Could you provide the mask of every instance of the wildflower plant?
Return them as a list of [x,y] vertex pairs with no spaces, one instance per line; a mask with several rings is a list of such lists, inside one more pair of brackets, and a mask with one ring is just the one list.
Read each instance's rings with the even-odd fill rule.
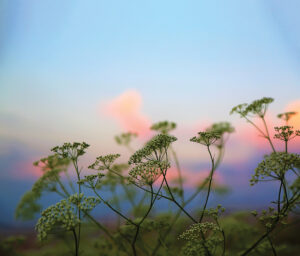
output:
[[110,169],[112,165],[115,161],[116,159],[120,157],[120,154],[108,154],[110,155],[101,156],[97,157],[95,162],[87,168],[91,169],[98,170],[100,171]]
[[173,136],[165,134],[159,134],[155,136],[149,141],[146,144],[142,149],[136,151],[130,158],[128,163],[131,164],[136,164],[151,160],[158,160],[158,161],[162,160],[162,158],[166,156],[166,151],[171,144],[177,140],[177,138]]
[[218,133],[214,131],[210,131],[212,132],[200,132],[199,131],[198,136],[193,137],[189,140],[192,142],[194,142],[207,146],[209,146],[213,144],[218,141],[221,137],[221,134]]
[[265,156],[263,161],[259,163],[251,180],[250,181],[252,186],[260,181],[267,181],[269,178],[271,181],[275,179],[280,181],[286,174],[289,170],[290,171],[295,168],[300,162],[300,155],[298,154],[289,153],[283,152],[274,152],[269,155]]
[[80,143],[79,142],[76,142],[72,143],[65,143],[61,146],[57,146],[51,149],[51,151],[52,151],[61,157],[61,158],[66,159],[76,160],[79,157],[85,154],[86,153],[86,149],[90,146],[88,144],[84,142]]
[[169,132],[175,129],[176,129],[177,125],[175,122],[163,121],[161,122],[156,123],[151,126],[151,130],[153,130],[158,132],[162,134],[169,134]]
[[136,133],[130,132],[126,132],[128,133],[123,133],[119,135],[115,136],[115,140],[117,144],[124,146],[128,149],[131,153],[134,152],[133,147],[132,149],[131,144],[134,138],[136,138],[138,135]]
[[240,114],[241,117],[245,117],[250,116],[248,117],[258,116],[262,118],[265,116],[267,109],[270,103],[271,103],[275,100],[274,99],[266,97],[263,98],[258,100],[256,100],[249,104],[246,104],[246,103],[238,105],[232,108],[231,113],[236,113]]
[[42,240],[46,239],[48,234],[50,234],[54,229],[57,230],[58,228],[64,231],[73,231],[75,240],[78,239],[76,235],[75,229],[79,224],[81,220],[77,217],[76,211],[79,209],[85,212],[91,211],[100,201],[94,197],[86,197],[85,198],[83,194],[79,194],[75,193],[77,194],[71,195],[68,199],[64,199],[54,205],[50,206],[41,213],[41,217],[38,221],[36,225],[36,229],[38,233],[38,239]]
[[129,174],[129,180],[142,186],[145,185],[153,185],[154,182],[161,176],[164,171],[168,169],[170,165],[169,163],[165,161],[149,160],[150,161],[140,163],[135,165],[130,171]]
[[[275,127],[275,135],[271,139],[265,116],[269,105],[273,102],[273,98],[263,98],[248,104],[241,104],[233,108],[231,112],[238,114],[257,129],[258,133],[266,139],[272,149],[257,166],[250,181],[251,186],[264,181],[273,182],[278,185],[278,192],[274,200],[260,212],[255,211],[251,212],[257,222],[257,226],[252,227],[246,222],[239,221],[237,217],[224,216],[225,210],[220,204],[211,208],[210,204],[212,191],[216,191],[214,185],[214,174],[218,171],[224,155],[226,141],[235,130],[228,121],[213,124],[190,139],[192,143],[197,143],[199,150],[207,150],[210,162],[210,171],[206,178],[199,180],[199,185],[189,193],[185,193],[184,181],[179,161],[174,146],[177,138],[170,134],[177,126],[175,122],[164,121],[153,124],[150,128],[157,133],[136,151],[131,146],[131,142],[137,135],[130,132],[124,133],[115,137],[117,144],[128,149],[131,154],[127,162],[123,162],[119,154],[111,154],[99,156],[88,166],[89,172],[80,166],[80,157],[86,154],[89,145],[84,142],[65,143],[52,149],[53,154],[34,163],[44,173],[23,196],[16,209],[16,217],[22,219],[32,219],[36,214],[41,213],[36,225],[39,240],[45,241],[50,235],[73,237],[74,242],[69,255],[88,255],[82,242],[88,238],[81,233],[88,223],[99,229],[100,235],[94,245],[92,254],[128,256],[157,255],[195,255],[214,256],[237,255],[276,255],[283,249],[274,243],[274,234],[288,222],[291,212],[297,212],[300,205],[300,154],[289,152],[288,144],[300,134],[287,124],[296,112],[287,112],[277,116],[285,121],[287,125]],[[107,207],[117,219],[116,223],[108,225],[92,216],[93,208],[103,209]],[[43,210],[38,200],[47,193],[54,193],[60,197],[59,201]],[[157,213],[157,200],[161,200],[172,207],[168,213]],[[172,165],[176,166],[177,182],[171,183],[166,173],[173,171]],[[273,139],[285,142],[285,150],[281,152],[276,149],[273,143]],[[187,206],[197,199],[197,210]],[[123,206],[126,201],[132,208],[128,211]],[[256,124],[257,120],[262,120],[263,128]],[[241,218],[251,218],[248,214]]]
[[[291,189],[293,185],[289,186],[288,184],[287,175],[289,171],[294,177],[294,181],[298,179],[299,175],[296,170],[299,165],[299,154],[291,153],[288,152],[288,142],[292,139],[299,135],[299,131],[293,131],[291,126],[287,125],[290,118],[296,114],[295,112],[289,112],[277,115],[286,122],[286,126],[276,127],[274,128],[276,133],[273,139],[278,139],[284,141],[285,145],[285,152],[278,152],[275,148],[272,142],[265,119],[264,118],[268,105],[274,100],[270,98],[265,98],[255,101],[249,105],[245,104],[242,106],[240,105],[232,109],[231,113],[238,113],[256,128],[261,135],[268,140],[273,152],[270,154],[265,156],[263,161],[259,163],[250,182],[251,185],[264,181],[275,181],[279,182],[279,186],[277,199],[272,202],[277,207],[275,212],[273,207],[269,207],[269,211],[264,210],[258,219],[264,226],[266,230],[249,248],[244,251],[241,255],[247,255],[252,252],[258,250],[258,248],[267,242],[271,249],[273,255],[277,255],[271,236],[271,235],[278,226],[278,223],[282,223],[282,219],[287,217],[289,213],[299,204],[299,190],[295,189],[296,190]],[[262,119],[264,125],[265,131],[262,130],[246,116],[250,113],[254,114]],[[257,212],[253,210],[252,214],[257,217]]]

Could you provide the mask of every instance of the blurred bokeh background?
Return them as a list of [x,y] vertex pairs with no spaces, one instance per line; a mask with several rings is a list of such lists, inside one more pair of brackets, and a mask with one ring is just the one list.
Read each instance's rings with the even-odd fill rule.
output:
[[[138,133],[135,149],[153,135],[149,128],[153,122],[167,120],[177,122],[178,128],[173,134],[179,138],[174,146],[182,165],[186,189],[192,189],[196,181],[204,178],[209,168],[209,159],[206,151],[188,141],[191,137],[214,122],[227,121],[232,123],[236,131],[228,140],[225,156],[216,178],[219,183],[229,187],[231,191],[220,201],[228,209],[248,209],[259,208],[274,197],[274,185],[249,187],[249,179],[255,167],[265,154],[270,152],[269,145],[256,132],[237,116],[229,116],[232,106],[264,97],[272,97],[276,100],[270,107],[267,117],[270,127],[282,124],[276,115],[285,111],[300,111],[300,31],[299,1],[260,0],[234,1],[132,1],[27,0],[0,0],[0,207],[1,227],[21,227],[26,223],[14,221],[14,208],[22,195],[42,173],[31,163],[50,154],[50,149],[65,142],[84,141],[90,144],[87,157],[80,164],[85,168],[99,155],[111,153],[121,153],[124,160],[130,155],[115,143],[114,136],[127,131]],[[290,144],[291,151],[299,153],[299,139]],[[295,128],[300,128],[300,115],[290,121]]]

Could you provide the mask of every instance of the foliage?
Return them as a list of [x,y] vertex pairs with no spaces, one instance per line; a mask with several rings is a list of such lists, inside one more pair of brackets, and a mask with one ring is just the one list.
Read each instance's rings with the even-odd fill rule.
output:
[[[184,182],[179,161],[173,145],[177,138],[169,134],[178,126],[174,122],[164,121],[153,124],[150,128],[157,133],[138,150],[131,149],[131,142],[137,135],[130,132],[115,136],[116,143],[130,150],[131,155],[127,162],[122,162],[119,154],[111,154],[97,157],[93,163],[87,167],[91,173],[81,174],[85,170],[79,166],[79,158],[85,154],[89,145],[84,142],[65,143],[52,149],[55,154],[33,163],[43,171],[43,175],[34,183],[31,190],[25,193],[16,208],[16,217],[25,220],[34,218],[37,213],[41,212],[36,227],[39,239],[50,241],[52,237],[60,247],[61,255],[160,255],[203,255],[207,256],[246,255],[289,255],[298,250],[277,241],[275,236],[286,229],[296,227],[291,221],[293,213],[298,213],[300,198],[300,180],[299,176],[300,154],[289,152],[288,146],[290,141],[300,135],[299,131],[293,129],[287,122],[297,113],[291,111],[277,115],[286,125],[275,127],[275,134],[272,139],[265,118],[267,110],[273,99],[264,97],[251,103],[238,105],[231,110],[231,114],[236,113],[252,125],[271,147],[271,152],[265,156],[255,169],[249,185],[254,185],[263,181],[273,182],[278,185],[278,192],[273,201],[260,211],[254,210],[250,213],[228,214],[221,205],[208,208],[212,193],[229,189],[214,185],[214,175],[218,171],[223,158],[227,139],[235,130],[228,121],[213,124],[190,139],[206,149],[210,160],[210,172],[190,194],[185,193]],[[109,224],[94,217],[91,211],[97,207],[107,207],[117,219],[113,224]],[[56,193],[62,199],[42,211],[38,200],[47,193]],[[175,165],[178,179],[171,184],[168,177],[171,165]],[[157,200],[161,200],[171,207],[169,212],[158,211]],[[7,245],[15,243],[3,240],[0,249],[10,253],[16,253]],[[283,142],[285,146],[284,151],[278,151],[273,144],[273,139]],[[197,198],[201,203],[197,209],[192,210],[187,206]],[[45,255],[54,255],[51,249],[44,248]],[[129,204],[131,209],[127,213],[123,206],[124,202]],[[76,177],[75,183],[70,177],[69,173]],[[258,124],[257,119],[262,122],[263,128]],[[63,247],[62,241],[66,241],[67,246]],[[84,187],[85,193],[81,192]]]

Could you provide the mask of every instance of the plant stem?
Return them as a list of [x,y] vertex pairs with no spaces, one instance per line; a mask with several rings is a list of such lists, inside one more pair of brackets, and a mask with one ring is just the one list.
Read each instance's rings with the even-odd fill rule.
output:
[[[205,179],[205,180],[200,187],[198,187],[196,191],[182,204],[182,207],[184,207],[190,203],[202,190],[206,185],[208,181],[208,179]],[[181,214],[182,211],[179,207],[179,209],[174,218],[174,219],[167,230],[163,235],[164,240],[168,235],[171,232],[172,228],[177,221],[179,217]],[[216,170],[221,162],[221,161],[224,154],[224,143],[217,148],[219,149],[219,153],[217,159],[215,163],[215,168]],[[152,256],[154,256],[155,255],[162,244],[162,241],[158,240],[158,242],[155,248],[152,253]]]
[[154,186],[150,185],[151,193],[152,191],[151,195],[150,204],[148,209],[146,213],[143,217],[141,221],[137,224],[136,231],[134,238],[131,245],[132,247],[133,252],[135,256],[137,255],[135,246],[139,232],[140,228],[140,226],[144,221],[149,214],[153,206],[155,199],[153,197],[153,187]]
[[94,187],[92,188],[97,197],[105,204],[113,211],[119,216],[120,216],[131,224],[136,226],[138,224],[136,224],[131,220],[124,215],[119,211],[114,208],[106,201],[101,197]]
[[267,135],[266,137],[270,144],[273,151],[274,152],[276,152],[275,148],[270,137],[268,128],[264,117],[261,117],[263,121],[263,122]]
[[177,155],[175,151],[172,147],[171,145],[170,148],[170,149],[172,153],[175,163],[178,174],[179,184],[182,195],[181,193],[182,204],[184,201],[184,195],[183,184],[183,180],[180,166],[179,161]]
[[[162,172],[163,176],[163,182],[164,180],[167,187],[169,194],[170,194],[173,201],[193,222],[196,223],[198,222],[187,212],[185,210],[176,200],[168,184],[166,177],[166,172]],[[206,241],[204,233],[201,230],[201,236],[203,240],[203,245],[207,255],[210,256],[211,254],[208,249],[206,245]],[[168,158],[167,149],[165,149],[166,159],[168,162]]]
[[275,248],[271,239],[269,235],[267,237],[269,242],[272,249],[273,255],[276,256],[277,256],[277,254]]
[[199,223],[201,223],[203,219],[205,210],[206,210],[207,205],[211,189],[212,181],[215,168],[214,159],[212,156],[210,149],[210,148],[208,145],[207,147],[210,157],[212,164],[210,175],[209,184],[208,186],[208,190],[204,206],[202,212],[200,219],[199,218]]
[[[78,245],[78,251],[79,249],[80,242],[81,230],[81,214],[80,205],[81,201],[79,201],[78,210],[78,217],[79,221],[78,228],[78,239],[77,237],[78,243],[77,241]],[[80,172],[78,166],[77,158],[73,159],[72,160],[73,164],[76,172],[78,181],[80,181]],[[79,197],[81,193],[81,185],[82,184],[78,183],[78,187]]]
[[75,256],[78,256],[78,251],[79,247],[78,249],[79,246],[77,237],[75,229],[72,229],[73,235],[74,235],[75,245]]

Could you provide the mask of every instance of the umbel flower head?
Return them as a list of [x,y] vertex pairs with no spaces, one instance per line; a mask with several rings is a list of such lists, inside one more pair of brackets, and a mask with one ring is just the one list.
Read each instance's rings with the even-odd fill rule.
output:
[[235,130],[233,126],[228,122],[219,122],[212,124],[208,129],[207,127],[206,132],[213,132],[222,136],[226,133],[228,133],[229,134],[234,132]]
[[127,146],[130,144],[133,138],[137,137],[137,134],[136,133],[128,132],[127,133],[123,133],[118,136],[115,136],[115,141],[118,143],[116,144]]
[[74,160],[76,159],[80,156],[84,154],[85,154],[85,150],[90,146],[87,143],[83,142],[81,143],[75,142],[73,143],[65,143],[61,146],[57,146],[51,149],[51,151],[55,152],[58,155],[63,158],[70,158],[68,159]]
[[82,194],[75,194],[66,199],[64,199],[54,205],[50,206],[41,213],[41,217],[38,221],[36,225],[36,229],[38,233],[38,239],[42,240],[46,239],[48,235],[54,230],[58,230],[67,231],[73,230],[80,222],[76,214],[76,210],[77,208],[84,211],[90,211],[100,202],[98,198],[92,197],[85,198]]
[[149,161],[137,164],[129,171],[129,176],[128,180],[131,182],[140,184],[141,185],[152,185],[162,174],[164,172],[171,166],[168,162],[164,161],[151,160]]
[[[182,249],[182,255],[191,256],[197,255],[202,256],[207,255],[207,251],[212,251],[216,249],[223,241],[221,234],[222,230],[218,225],[212,222],[204,222],[200,223],[193,224],[184,232],[178,237],[186,241],[186,243]],[[203,237],[205,237],[205,241],[203,241]]]
[[177,125],[175,124],[177,123],[166,121],[163,121],[156,123],[151,126],[151,130],[154,130],[159,132],[163,134],[167,134],[171,131],[175,129]]
[[68,166],[70,162],[70,160],[66,158],[62,158],[60,157],[56,154],[55,154],[44,158],[42,158],[39,160],[33,163],[34,166],[40,167],[40,169],[44,172],[55,169],[59,169],[65,171],[66,171]]
[[218,140],[221,138],[221,134],[213,131],[209,131],[207,132],[199,132],[197,138],[196,136],[190,139],[190,141],[194,142],[207,146],[209,146],[213,144]]
[[110,169],[115,160],[120,157],[120,154],[108,154],[110,155],[101,156],[97,157],[95,162],[87,168],[90,168],[88,169],[101,170],[105,170]]
[[82,179],[76,183],[79,183],[77,184],[85,185],[87,187],[91,188],[95,188],[101,184],[101,180],[104,176],[105,175],[101,173],[97,173],[99,174],[91,175],[84,176],[84,179]]
[[264,97],[264,98],[257,100],[254,101],[250,104],[245,104],[247,103],[236,105],[238,106],[233,107],[230,113],[231,114],[236,113],[240,114],[241,117],[244,117],[252,115],[255,116],[264,117],[267,110],[269,104],[273,102],[275,100],[272,98]]
[[147,142],[143,148],[135,152],[130,158],[128,163],[131,164],[136,164],[140,163],[144,161],[153,160],[161,160],[162,154],[166,152],[171,143],[172,143],[177,140],[177,138],[173,136],[166,134],[159,134],[155,136],[154,136],[151,140]]
[[276,139],[282,140],[287,142],[288,141],[296,137],[296,136],[300,136],[300,131],[298,130],[294,131],[292,126],[282,126],[280,127],[276,127],[274,128],[277,133],[274,136],[275,140]]
[[287,112],[281,113],[277,115],[278,118],[284,120],[286,122],[288,122],[292,116],[296,115],[297,113],[298,112],[294,112],[290,111],[292,112]]
[[201,233],[205,233],[204,234],[209,231],[221,231],[221,230],[215,223],[209,222],[202,222],[204,223],[200,223],[192,224],[189,229],[188,229],[179,236],[179,238],[186,240],[192,241],[194,240],[198,240],[202,238]]
[[228,122],[219,122],[213,124],[205,130],[207,131],[205,132],[212,132],[220,135],[220,139],[214,145],[218,148],[220,149],[223,148],[225,141],[225,134],[229,134],[234,132],[235,130],[233,126]]
[[269,155],[265,156],[263,161],[259,163],[258,167],[255,169],[255,173],[250,181],[250,184],[253,185],[257,183],[262,179],[269,178],[273,178],[278,179],[289,170],[298,166],[299,166],[300,162],[300,155],[298,154],[289,153],[281,152],[274,152]]

